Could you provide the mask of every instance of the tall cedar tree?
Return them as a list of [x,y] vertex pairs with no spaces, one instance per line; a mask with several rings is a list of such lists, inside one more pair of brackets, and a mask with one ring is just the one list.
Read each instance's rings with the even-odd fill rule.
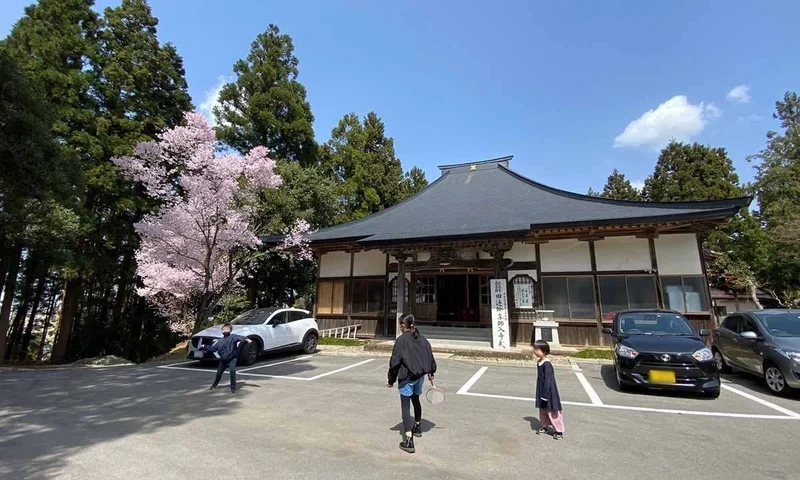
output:
[[[61,146],[61,156],[78,158],[82,163],[101,151],[94,135],[94,119],[97,105],[91,94],[92,76],[89,59],[96,51],[97,15],[91,8],[93,2],[89,0],[41,0],[38,4],[27,7],[25,11],[26,15],[16,23],[10,34],[3,42],[9,54],[32,79],[36,79],[41,84],[43,96],[49,100],[53,116],[53,131]],[[19,268],[20,253],[31,246],[18,244],[8,262],[9,275],[6,282],[6,294],[13,286],[12,280]]]
[[298,81],[298,62],[291,37],[281,33],[277,26],[270,24],[267,30],[257,36],[246,59],[238,60],[233,67],[236,79],[222,87],[218,99],[219,105],[214,108],[214,115],[217,120],[216,134],[221,142],[241,152],[246,152],[260,145],[267,145],[275,158],[280,160],[297,161],[304,165],[316,164],[317,147],[314,137],[313,125],[314,118],[307,100],[305,87]]
[[771,259],[769,273],[774,291],[782,302],[788,306],[800,306],[800,125],[800,96],[794,92],[787,92],[781,100],[776,102],[776,110],[772,117],[778,120],[784,130],[782,134],[774,131],[767,132],[767,147],[757,154],[752,156],[748,160],[756,163],[756,177],[752,188],[758,199],[760,212],[769,238],[772,242],[770,252]]
[[[673,141],[662,150],[652,176],[646,179],[643,194],[647,200],[668,202],[716,200],[743,196],[745,192],[739,181],[731,160],[724,148],[714,148],[696,143],[690,145]],[[757,300],[756,289],[766,283],[760,270],[765,261],[763,248],[759,247],[764,239],[757,220],[747,209],[743,209],[733,220],[704,235],[704,247],[712,258],[709,264],[710,281],[719,287],[731,289]]]
[[637,201],[642,200],[642,195],[640,191],[636,189],[626,177],[615,168],[608,178],[602,192],[594,192],[590,188],[589,195],[621,200],[626,200]]
[[[255,220],[272,234],[282,233],[299,219],[306,220],[314,228],[322,228],[332,223],[338,211],[333,188],[333,181],[318,168],[317,145],[314,139],[313,123],[314,118],[306,98],[306,90],[298,80],[299,70],[291,36],[281,33],[277,26],[271,25],[252,43],[249,55],[233,64],[236,80],[223,86],[218,99],[219,105],[214,110],[216,136],[222,144],[243,154],[256,146],[265,144],[270,150],[270,155],[278,160],[277,172],[282,176],[283,183],[279,188],[260,191]],[[275,254],[267,253],[247,269],[244,281],[250,306],[293,303],[290,292],[309,293],[313,288],[314,269],[310,262],[295,264]]]
[[407,195],[407,189],[400,160],[396,157],[392,138],[385,135],[385,127],[381,119],[373,112],[369,112],[362,122],[355,113],[346,114],[331,132],[331,138],[321,149],[322,164],[337,182],[337,198],[344,209],[336,220],[337,223],[358,219],[377,212],[402,200]]
[[[65,237],[74,236],[77,225],[77,217],[69,207],[71,188],[74,181],[75,166],[68,161],[72,158],[61,154],[60,148],[52,132],[51,108],[44,99],[41,91],[10,56],[5,45],[0,45],[0,147],[0,221],[0,292],[5,292],[0,313],[0,361],[10,357],[10,349],[6,351],[6,336],[11,325],[14,339],[7,343],[12,346],[21,341],[22,327],[29,303],[30,289],[41,275],[44,258],[29,253],[24,261],[23,276],[18,278],[23,247],[33,247],[52,256],[58,250]],[[14,322],[10,324],[12,305],[16,297],[20,297]],[[22,283],[21,294],[17,296],[17,283]]]
[[[61,306],[59,332],[53,350],[54,361],[65,361],[70,337],[80,338],[83,343],[70,349],[75,355],[98,353],[109,343],[105,333],[118,334],[106,324],[115,289],[120,312],[133,277],[132,253],[134,240],[132,225],[144,206],[141,194],[130,189],[110,162],[111,156],[130,152],[136,141],[146,139],[159,129],[177,124],[181,117],[180,112],[191,107],[180,57],[171,46],[160,46],[156,38],[156,21],[144,0],[124,0],[119,7],[107,9],[99,20],[91,0],[41,0],[26,9],[26,15],[17,23],[6,41],[12,54],[31,76],[42,80],[48,96],[54,103],[55,130],[64,149],[80,158],[86,187],[77,194],[81,198],[82,233],[75,246],[75,262],[64,270],[68,277]],[[142,315],[140,310],[129,324],[135,328]],[[139,341],[134,334],[129,343],[134,344]]]
[[723,199],[741,196],[743,192],[732,162],[724,148],[712,148],[698,143],[688,144],[673,141],[662,150],[657,161],[654,173],[645,180],[643,195],[649,201],[694,201]]

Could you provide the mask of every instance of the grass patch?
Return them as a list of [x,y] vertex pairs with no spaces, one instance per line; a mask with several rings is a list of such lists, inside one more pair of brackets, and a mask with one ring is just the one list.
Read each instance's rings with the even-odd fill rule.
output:
[[613,359],[613,351],[609,349],[585,349],[576,353],[569,355],[576,358],[593,359],[606,359],[610,360]]
[[318,345],[325,345],[348,346],[363,346],[366,342],[362,340],[330,337],[321,337],[318,341]]

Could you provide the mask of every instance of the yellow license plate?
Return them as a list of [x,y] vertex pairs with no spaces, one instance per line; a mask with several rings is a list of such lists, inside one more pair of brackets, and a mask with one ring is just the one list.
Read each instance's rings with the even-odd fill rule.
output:
[[675,375],[675,371],[649,370],[649,383],[668,384],[673,384],[676,382]]

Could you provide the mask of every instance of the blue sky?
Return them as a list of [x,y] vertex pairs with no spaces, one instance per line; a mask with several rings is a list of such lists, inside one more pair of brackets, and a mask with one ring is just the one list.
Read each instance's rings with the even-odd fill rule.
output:
[[[173,42],[184,59],[191,95],[196,106],[209,106],[221,80],[232,74],[232,62],[247,55],[251,41],[272,22],[293,37],[300,64],[300,81],[306,86],[315,121],[316,138],[323,143],[344,113],[376,111],[383,119],[405,168],[421,166],[432,180],[439,175],[435,166],[513,154],[512,168],[531,178],[557,187],[584,193],[590,186],[600,188],[613,168],[618,168],[632,180],[641,180],[651,173],[660,147],[671,137],[727,147],[743,180],[751,180],[754,171],[744,158],[764,147],[766,130],[779,128],[771,116],[775,102],[786,91],[800,89],[796,48],[800,43],[800,2],[790,0],[759,3],[734,0],[648,2],[642,1],[440,1],[367,1],[151,0],[161,40]],[[4,0],[0,18],[0,34],[6,34],[31,0]],[[100,8],[117,1],[97,1]]]

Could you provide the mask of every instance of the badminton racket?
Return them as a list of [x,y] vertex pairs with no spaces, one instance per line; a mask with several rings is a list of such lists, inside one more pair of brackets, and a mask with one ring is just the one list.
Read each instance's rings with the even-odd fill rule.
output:
[[427,390],[426,395],[426,400],[434,406],[439,406],[443,404],[446,398],[445,393],[442,389],[438,387],[432,382],[432,386]]

